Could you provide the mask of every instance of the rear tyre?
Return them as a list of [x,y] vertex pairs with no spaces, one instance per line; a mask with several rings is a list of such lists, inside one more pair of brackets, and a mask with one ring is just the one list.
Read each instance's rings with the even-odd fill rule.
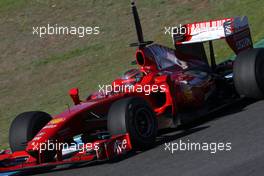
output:
[[152,109],[148,104],[143,98],[135,97],[124,98],[113,103],[109,111],[108,116],[108,128],[109,132],[113,135],[129,133],[132,145],[133,148],[137,150],[144,149],[151,147],[155,142],[156,137],[157,133],[157,120],[155,114]]
[[27,146],[27,143],[32,140],[37,133],[52,119],[50,115],[44,112],[36,111],[32,112],[25,112],[17,116],[13,121],[10,128],[9,133],[9,142],[12,152],[25,150]]
[[235,61],[234,66],[234,81],[235,87],[239,95],[250,98],[260,99],[264,99],[264,48],[258,48],[260,49],[253,48],[255,49],[250,49],[243,52],[238,55]]

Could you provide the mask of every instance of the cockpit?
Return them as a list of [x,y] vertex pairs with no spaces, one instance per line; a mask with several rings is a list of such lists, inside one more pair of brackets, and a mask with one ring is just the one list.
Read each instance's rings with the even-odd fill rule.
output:
[[144,76],[143,72],[142,72],[138,69],[133,69],[126,71],[121,77],[122,80],[126,80],[128,81],[130,80],[132,82],[139,82],[142,78]]

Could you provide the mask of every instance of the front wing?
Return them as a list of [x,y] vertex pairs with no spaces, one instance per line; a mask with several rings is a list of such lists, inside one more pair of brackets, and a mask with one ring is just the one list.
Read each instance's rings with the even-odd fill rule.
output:
[[66,157],[62,151],[56,151],[57,153],[54,161],[50,162],[41,162],[43,161],[42,157],[44,157],[41,153],[36,158],[32,156],[26,151],[20,151],[12,153],[7,150],[0,154],[0,173],[6,172],[21,171],[34,171],[34,169],[47,168],[52,166],[56,166],[68,164],[74,164],[93,161],[104,161],[111,160],[127,153],[132,150],[132,147],[128,133],[123,135],[119,135],[113,136],[108,139],[99,140],[94,142],[93,144],[96,143],[97,149],[93,149],[88,151],[80,150],[72,152],[69,157],[69,152]]

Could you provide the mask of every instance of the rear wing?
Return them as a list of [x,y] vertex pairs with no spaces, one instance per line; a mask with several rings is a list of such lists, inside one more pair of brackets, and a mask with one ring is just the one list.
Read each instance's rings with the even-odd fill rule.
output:
[[172,35],[173,41],[176,46],[188,44],[199,43],[220,39],[226,39],[227,43],[236,54],[246,49],[254,47],[253,46],[248,20],[248,19],[245,15],[244,17],[227,18],[218,20],[212,20],[204,22],[186,24],[178,28],[174,28]]

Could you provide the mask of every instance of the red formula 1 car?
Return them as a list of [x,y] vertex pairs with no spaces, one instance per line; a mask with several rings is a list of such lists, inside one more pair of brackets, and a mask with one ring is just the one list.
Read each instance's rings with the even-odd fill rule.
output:
[[[130,45],[137,47],[135,56],[138,69],[132,69],[128,71],[121,77],[113,81],[112,86],[101,87],[100,91],[93,93],[86,100],[80,101],[77,88],[71,89],[69,93],[75,105],[60,114],[53,116],[43,112],[26,112],[17,116],[11,124],[9,138],[11,151],[5,151],[0,154],[0,172],[23,170],[29,170],[35,168],[51,166],[62,164],[100,160],[109,160],[124,154],[131,150],[139,150],[144,149],[154,144],[158,129],[176,127],[189,122],[197,117],[213,111],[241,97],[247,97],[261,99],[264,94],[264,49],[254,49],[246,16],[242,18],[230,18],[183,25],[184,34],[182,29],[174,28],[172,34],[175,50],[149,41],[144,41],[140,22],[134,0],[132,2],[132,10],[134,17],[137,34],[138,42]],[[224,39],[237,56],[235,60],[228,60],[220,64],[216,64],[212,40]],[[205,42],[209,43],[210,56],[208,60],[204,47]]]

